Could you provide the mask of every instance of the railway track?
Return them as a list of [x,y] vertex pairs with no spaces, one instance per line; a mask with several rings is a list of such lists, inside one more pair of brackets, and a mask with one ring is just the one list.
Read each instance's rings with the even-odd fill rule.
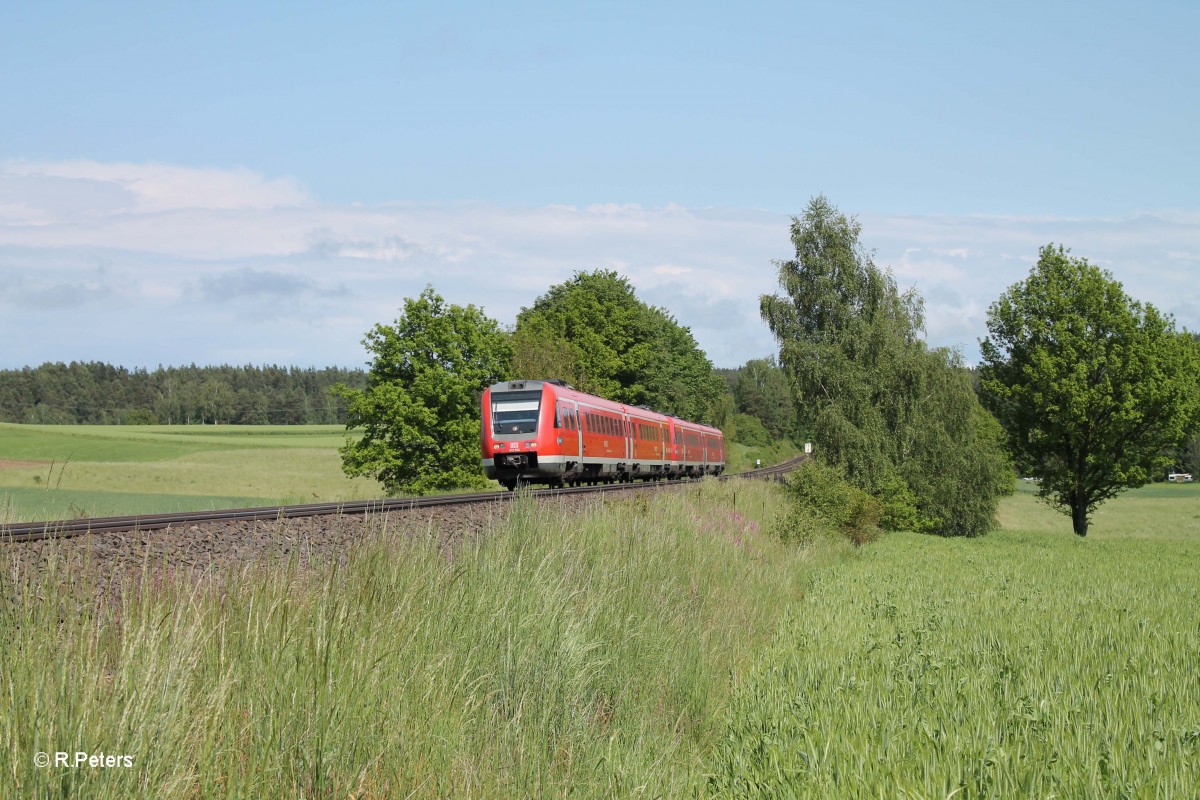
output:
[[[513,493],[502,491],[416,498],[304,504],[114,517],[84,518],[17,523],[0,525],[0,543],[20,543],[51,539],[71,538],[88,534],[154,530],[206,522],[238,522],[271,521],[333,515],[363,515],[505,501],[514,497]],[[539,494],[562,496],[603,492],[624,491],[685,484],[690,481],[682,480],[610,484],[595,486],[539,490]],[[722,480],[732,477],[761,478],[780,478],[802,461],[803,455],[780,464],[736,474],[720,476]]]

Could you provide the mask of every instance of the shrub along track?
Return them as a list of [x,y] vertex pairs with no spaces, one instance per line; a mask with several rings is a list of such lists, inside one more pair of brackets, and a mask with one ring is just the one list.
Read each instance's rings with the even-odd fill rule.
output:
[[[36,576],[50,569],[74,571],[78,568],[111,582],[146,571],[206,573],[217,569],[296,558],[301,566],[345,558],[352,545],[382,534],[435,537],[440,547],[448,553],[504,520],[514,495],[508,491],[406,499],[394,499],[126,517],[98,518],[0,525],[0,562],[8,576]],[[611,497],[612,493],[687,486],[688,481],[667,481],[652,483],[629,483],[531,492],[536,501],[555,509],[581,509]],[[780,479],[804,457],[770,467],[738,474],[742,477]]]

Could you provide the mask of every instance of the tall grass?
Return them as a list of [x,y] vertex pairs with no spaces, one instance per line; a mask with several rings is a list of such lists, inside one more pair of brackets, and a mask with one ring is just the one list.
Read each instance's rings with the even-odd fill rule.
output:
[[[140,580],[109,590],[118,601],[94,602],[98,579],[48,572],[35,589],[7,574],[0,617],[0,796],[318,797],[677,796],[704,790],[706,761],[721,736],[731,689],[771,640],[784,608],[800,597],[822,559],[837,558],[840,551],[788,550],[767,532],[783,501],[775,486],[708,482],[699,487],[595,507],[579,516],[519,497],[507,523],[448,558],[432,535],[402,530],[358,550],[343,564],[254,569],[198,582],[171,575],[170,565],[148,564]],[[34,753],[59,751],[132,755],[133,768],[38,768]]]

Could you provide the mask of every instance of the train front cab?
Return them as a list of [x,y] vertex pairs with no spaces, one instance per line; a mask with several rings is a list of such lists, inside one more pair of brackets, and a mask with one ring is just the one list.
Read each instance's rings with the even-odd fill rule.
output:
[[559,415],[560,409],[555,393],[556,385],[544,381],[521,380],[498,383],[485,390],[482,402],[481,458],[485,474],[511,490],[519,483],[561,484],[568,465],[564,456],[565,422]]

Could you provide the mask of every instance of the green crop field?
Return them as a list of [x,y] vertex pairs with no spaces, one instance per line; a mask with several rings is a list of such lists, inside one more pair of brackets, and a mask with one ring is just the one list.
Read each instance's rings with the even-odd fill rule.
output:
[[48,426],[0,424],[0,517],[12,521],[177,511],[255,505],[364,499],[381,495],[377,482],[363,479],[351,480],[342,473],[337,448],[346,440],[343,426]]
[[1086,541],[1072,535],[1068,519],[1033,501],[1033,487],[1023,486],[1001,508],[1006,528],[974,541],[892,534],[827,572],[781,627],[775,646],[742,685],[727,712],[727,732],[711,765],[713,795],[725,797],[953,797],[1197,797],[1200,778],[1200,493],[1192,486],[1167,484],[1131,492],[1103,506]]

